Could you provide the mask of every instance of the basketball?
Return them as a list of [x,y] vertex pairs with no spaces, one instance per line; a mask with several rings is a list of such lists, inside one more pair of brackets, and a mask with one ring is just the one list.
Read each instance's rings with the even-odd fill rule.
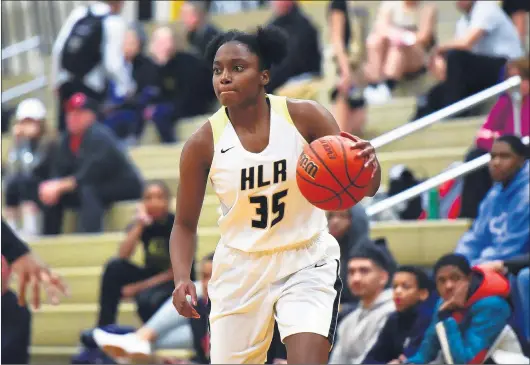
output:
[[298,186],[303,196],[313,205],[324,210],[344,210],[352,207],[364,198],[372,177],[373,166],[363,166],[369,157],[357,157],[359,150],[350,148],[355,143],[347,138],[340,136],[327,136],[317,139],[305,147],[298,160],[296,177]]

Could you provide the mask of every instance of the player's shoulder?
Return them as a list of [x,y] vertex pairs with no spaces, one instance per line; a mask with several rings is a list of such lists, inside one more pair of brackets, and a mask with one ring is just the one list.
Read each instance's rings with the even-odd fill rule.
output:
[[209,120],[207,120],[188,138],[184,144],[182,151],[182,157],[190,155],[199,160],[207,164],[211,162],[213,158],[214,144],[213,133],[211,125]]
[[287,98],[286,101],[288,111],[294,124],[297,128],[305,137],[313,134],[312,132],[316,126],[320,125],[323,121],[327,121],[335,123],[332,115],[324,106],[317,102],[312,100]]

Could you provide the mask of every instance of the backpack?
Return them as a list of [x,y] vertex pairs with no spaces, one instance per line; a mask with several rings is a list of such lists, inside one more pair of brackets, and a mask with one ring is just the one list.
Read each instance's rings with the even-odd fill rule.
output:
[[103,37],[103,20],[105,16],[96,16],[88,6],[87,14],[76,22],[66,40],[62,53],[61,66],[75,77],[81,79],[89,73],[102,59],[101,45]]

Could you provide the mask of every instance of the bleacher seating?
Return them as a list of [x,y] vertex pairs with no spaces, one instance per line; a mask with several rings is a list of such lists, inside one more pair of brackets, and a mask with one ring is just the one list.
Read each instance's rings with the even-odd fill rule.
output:
[[[102,265],[117,252],[117,247],[124,235],[123,230],[132,217],[135,209],[134,202],[118,203],[107,213],[105,233],[100,235],[81,235],[67,234],[62,236],[39,239],[31,243],[32,248],[52,267],[64,276],[70,287],[71,295],[62,305],[55,307],[46,304],[34,314],[32,351],[34,363],[51,363],[64,362],[75,353],[80,331],[94,325],[97,312],[97,302]],[[474,118],[470,120],[446,121],[402,139],[382,148],[378,154],[383,170],[384,185],[390,166],[402,163],[413,169],[422,177],[433,176],[446,168],[454,161],[462,160],[466,150],[472,142],[477,129],[484,118]],[[469,226],[468,221],[423,221],[416,222],[380,223],[373,226],[372,237],[386,237],[390,249],[400,264],[431,265],[438,257],[454,248],[458,239]],[[178,183],[178,166],[182,143],[171,146],[145,144],[157,140],[154,128],[148,126],[142,146],[131,149],[131,157],[136,162],[146,179],[161,179],[167,182],[174,193]],[[413,114],[415,103],[414,96],[395,97],[389,104],[368,107],[368,126],[367,137],[372,138],[405,124]],[[197,258],[201,257],[214,250],[218,237],[216,223],[218,216],[218,201],[209,185],[204,207],[201,214]],[[235,27],[242,29],[250,28],[267,20],[271,13],[267,10],[259,10],[241,14],[219,15],[214,18],[214,23],[224,29]],[[452,36],[456,17],[456,10],[452,2],[439,2],[440,12],[437,38],[442,41]],[[322,32],[322,44],[328,44],[325,2],[304,2],[304,7]],[[179,121],[178,132],[180,140],[184,140],[206,120],[207,115]],[[140,325],[133,303],[123,303],[120,307],[119,321],[123,324]],[[324,85],[330,86],[335,76],[334,64],[326,60]],[[373,18],[379,2],[356,1],[356,5],[365,6]],[[65,218],[66,231],[72,233],[76,215],[69,211]],[[48,91],[44,99],[50,107],[50,121],[55,121],[51,95]],[[2,137],[2,156],[7,156],[6,152],[10,143],[9,137]],[[321,103],[329,107],[327,87],[322,87]],[[161,351],[162,355],[190,356],[189,352]],[[137,262],[143,261],[139,249],[133,259]],[[13,84],[24,78],[19,77],[6,82]],[[397,95],[403,95],[407,92],[398,88]]]

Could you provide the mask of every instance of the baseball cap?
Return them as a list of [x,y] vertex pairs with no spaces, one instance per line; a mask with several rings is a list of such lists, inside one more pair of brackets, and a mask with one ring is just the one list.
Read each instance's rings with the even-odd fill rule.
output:
[[73,110],[80,109],[90,110],[97,114],[98,114],[99,110],[99,103],[85,94],[80,92],[72,95],[66,102],[65,106],[65,110],[68,112]]
[[46,119],[46,113],[47,113],[45,105],[38,99],[34,98],[29,98],[31,99],[26,99],[19,103],[16,112],[16,119],[19,120],[27,119],[42,120]]

